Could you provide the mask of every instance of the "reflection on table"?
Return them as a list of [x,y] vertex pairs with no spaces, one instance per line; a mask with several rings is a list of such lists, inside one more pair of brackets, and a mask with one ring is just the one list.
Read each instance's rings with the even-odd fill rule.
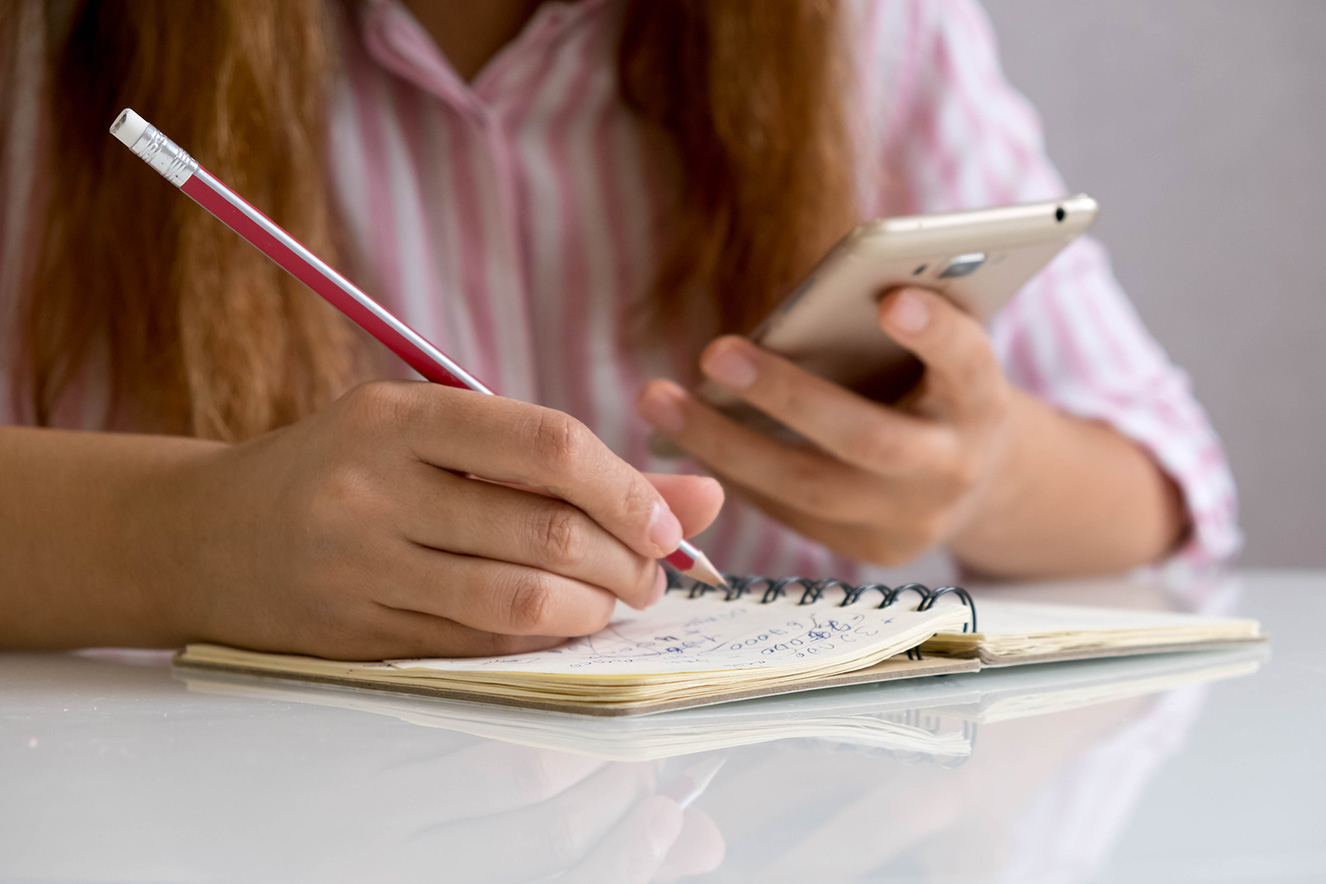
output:
[[[605,720],[170,670],[160,656],[0,656],[0,684],[19,685],[17,701],[1,719],[6,796],[0,806],[0,878],[227,880],[647,881],[651,880],[762,881],[949,880],[1086,880],[1097,870],[1153,775],[1186,741],[1210,684],[1256,671],[1268,651],[1251,649],[1050,665],[842,689],[626,720]],[[1161,585],[1093,585],[1091,603],[1114,591],[1133,604],[1171,605],[1175,597]],[[23,717],[24,694],[68,698],[59,716]],[[1196,596],[1204,608],[1228,608],[1235,595],[1227,583]],[[66,850],[70,832],[78,833],[79,850]]]

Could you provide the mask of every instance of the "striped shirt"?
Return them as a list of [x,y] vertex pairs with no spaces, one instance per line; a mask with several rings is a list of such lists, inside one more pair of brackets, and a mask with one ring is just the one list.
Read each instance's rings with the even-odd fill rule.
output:
[[[666,353],[625,345],[619,333],[623,319],[645,293],[656,263],[653,222],[667,199],[667,185],[651,172],[640,129],[616,90],[615,55],[620,6],[608,0],[542,3],[520,34],[467,83],[456,74],[430,36],[396,0],[367,2],[346,35],[344,75],[336,93],[331,136],[333,182],[351,234],[362,283],[391,310],[502,394],[566,411],[578,418],[628,461],[646,471],[675,471],[680,465],[650,455],[648,427],[634,414],[633,397],[646,379],[675,374]],[[1045,153],[1037,114],[1001,74],[990,23],[973,0],[878,0],[851,5],[857,85],[851,100],[859,206],[870,217],[956,209],[1059,197],[1066,189]],[[992,321],[990,336],[1010,381],[1072,415],[1104,422],[1146,449],[1183,490],[1193,530],[1183,554],[1193,560],[1224,560],[1239,547],[1233,483],[1218,442],[1182,371],[1170,364],[1114,280],[1102,246],[1086,238],[1069,247]],[[882,576],[797,535],[739,500],[732,499],[699,543],[725,570],[863,579]]]

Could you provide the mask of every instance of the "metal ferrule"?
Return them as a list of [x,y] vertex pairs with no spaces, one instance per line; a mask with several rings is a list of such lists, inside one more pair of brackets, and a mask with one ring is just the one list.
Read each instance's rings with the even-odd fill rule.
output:
[[132,152],[144,160],[168,181],[177,187],[183,185],[198,169],[198,162],[155,127],[149,124],[144,132],[131,148]]

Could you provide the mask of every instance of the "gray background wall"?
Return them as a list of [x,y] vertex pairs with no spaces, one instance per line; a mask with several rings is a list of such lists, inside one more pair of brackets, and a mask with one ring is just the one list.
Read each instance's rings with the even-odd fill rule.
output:
[[1326,567],[1326,208],[1326,3],[1321,0],[1128,0],[1078,4],[1054,0],[985,0],[999,36],[1005,73],[1036,104],[1045,122],[1048,148],[1071,189],[1091,193],[1103,206],[1095,232],[1110,248],[1118,276],[1154,334],[1189,374],[1227,448],[1240,490],[1242,523],[1248,538],[1243,564]]

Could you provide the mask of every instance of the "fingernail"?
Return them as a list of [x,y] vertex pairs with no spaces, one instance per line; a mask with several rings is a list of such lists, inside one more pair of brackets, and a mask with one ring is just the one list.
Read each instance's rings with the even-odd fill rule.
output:
[[728,345],[721,348],[717,355],[702,359],[702,368],[706,375],[724,385],[733,388],[740,389],[748,387],[756,381],[757,369],[754,362],[738,349],[738,345]]
[[660,799],[650,815],[649,826],[649,835],[650,845],[656,857],[664,857],[679,837],[683,823],[683,814],[678,806],[673,802]]
[[652,386],[640,402],[639,410],[643,418],[657,429],[669,434],[679,434],[684,428],[685,420],[679,393],[660,383]]
[[649,538],[658,547],[668,553],[675,551],[679,546],[683,536],[682,528],[677,518],[667,506],[661,501],[655,503],[651,516],[649,528]]
[[902,330],[909,333],[918,333],[923,330],[930,320],[930,308],[920,297],[912,293],[904,291],[897,296],[890,310],[890,320]]

